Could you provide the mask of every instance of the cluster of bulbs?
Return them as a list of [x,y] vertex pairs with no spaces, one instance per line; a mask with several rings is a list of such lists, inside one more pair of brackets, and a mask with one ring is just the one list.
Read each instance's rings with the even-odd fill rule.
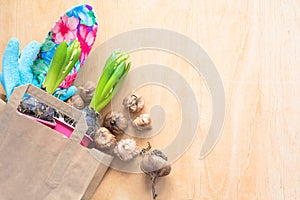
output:
[[[155,185],[158,177],[167,176],[171,171],[171,167],[166,156],[161,151],[156,149],[150,152],[151,146],[149,142],[147,148],[140,149],[137,145],[135,140],[131,138],[117,140],[117,137],[123,135],[128,126],[128,121],[122,112],[109,111],[104,117],[102,125],[93,122],[88,131],[93,141],[92,145],[89,147],[93,147],[103,152],[117,156],[121,161],[127,162],[135,158],[140,155],[142,157],[140,165],[141,170],[150,177],[152,185],[152,196],[154,200],[157,196],[155,189]],[[79,87],[79,93],[72,97],[70,103],[75,107],[86,112],[86,116],[89,117],[89,109],[85,107],[87,106],[91,100],[95,90],[95,83],[88,81],[83,87]],[[123,99],[123,106],[131,113],[138,114],[143,110],[145,103],[142,97],[137,94],[132,94]],[[149,114],[139,114],[132,122],[133,127],[140,131],[146,130],[151,128],[151,119]]]

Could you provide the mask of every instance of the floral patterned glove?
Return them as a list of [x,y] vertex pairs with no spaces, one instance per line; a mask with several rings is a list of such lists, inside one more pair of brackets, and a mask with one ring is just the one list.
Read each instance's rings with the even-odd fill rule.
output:
[[62,95],[63,90],[64,91],[72,85],[77,75],[77,74],[91,50],[96,38],[98,26],[92,7],[88,5],[84,4],[75,7],[63,14],[55,24],[48,34],[47,38],[42,45],[39,53],[32,67],[33,72],[39,85],[43,83],[56,47],[62,42],[66,40],[67,44],[77,39],[80,43],[81,53],[79,59],[69,74],[60,85],[58,91],[55,93]]

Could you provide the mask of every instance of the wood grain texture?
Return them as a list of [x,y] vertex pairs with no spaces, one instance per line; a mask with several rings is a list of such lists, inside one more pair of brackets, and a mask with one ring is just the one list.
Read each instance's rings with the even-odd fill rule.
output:
[[[187,36],[198,43],[208,54],[215,64],[224,83],[226,98],[226,116],[221,138],[212,152],[203,160],[199,159],[200,149],[210,125],[212,108],[208,91],[203,81],[197,77],[192,69],[182,61],[151,53],[143,55],[138,53],[134,56],[137,65],[153,61],[172,67],[188,80],[198,98],[201,119],[198,128],[199,132],[192,145],[173,166],[171,175],[159,180],[158,185],[159,199],[189,200],[238,199],[244,200],[253,199],[287,199],[292,200],[300,199],[300,127],[299,123],[300,109],[300,66],[300,3],[296,0],[276,0],[254,1],[221,0],[201,1],[168,0],[164,1],[154,0],[145,1],[135,0],[115,0],[109,1],[99,0],[89,1],[71,0],[67,1],[55,0],[40,1],[36,0],[0,0],[1,11],[0,16],[0,57],[2,57],[7,41],[12,37],[18,37],[22,48],[32,40],[43,41],[47,33],[60,14],[79,3],[90,3],[95,9],[100,24],[96,46],[108,39],[123,32],[140,28],[154,27],[174,30]],[[95,194],[93,200],[129,200],[151,199],[149,180],[143,174],[129,174],[110,169]],[[152,138],[155,146],[164,146],[178,129],[174,115],[178,114],[176,105],[173,113],[168,117],[175,122],[175,127],[168,127],[164,130],[165,136],[159,136],[159,140]],[[172,97],[168,94],[152,92],[160,95],[161,102]],[[151,95],[144,92],[147,100],[151,102]]]

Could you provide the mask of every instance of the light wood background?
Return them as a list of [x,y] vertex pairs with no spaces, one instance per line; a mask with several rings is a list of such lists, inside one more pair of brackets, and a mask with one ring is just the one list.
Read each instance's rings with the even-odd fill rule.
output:
[[[202,81],[194,76],[194,71],[183,62],[171,57],[164,57],[153,52],[143,55],[138,53],[132,56],[138,64],[150,62],[152,58],[156,63],[165,64],[182,73],[193,87],[199,101],[201,121],[198,128],[199,132],[192,145],[173,166],[172,174],[158,181],[158,199],[193,200],[233,199],[252,200],[284,199],[293,200],[300,199],[300,82],[300,2],[296,0],[246,0],[242,1],[232,0],[195,0],[191,1],[177,0],[114,0],[110,1],[98,0],[93,1],[73,0],[66,1],[58,0],[47,0],[43,1],[33,0],[0,0],[0,58],[10,37],[15,37],[20,40],[22,48],[33,39],[42,42],[59,15],[68,9],[80,3],[90,3],[95,9],[100,24],[96,46],[108,39],[120,33],[134,29],[152,27],[170,29],[183,34],[194,40],[206,51],[217,67],[224,84],[226,96],[226,117],[221,138],[212,152],[203,160],[199,159],[200,148],[209,128],[212,109],[208,91]],[[92,200],[132,200],[151,199],[150,185],[146,176],[139,174],[129,174],[110,169],[95,194]],[[179,127],[172,116],[176,115],[177,105],[174,101],[174,110],[169,117],[174,124],[163,130],[170,133],[153,140],[155,146],[165,146]],[[151,88],[152,94],[159,94],[162,104],[166,99],[172,101],[172,95],[157,93]],[[147,101],[151,103],[151,97],[144,91]]]

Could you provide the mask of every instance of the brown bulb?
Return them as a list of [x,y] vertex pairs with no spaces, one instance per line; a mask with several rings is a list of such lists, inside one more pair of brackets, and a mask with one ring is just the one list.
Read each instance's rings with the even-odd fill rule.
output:
[[141,115],[135,118],[132,123],[133,125],[136,129],[141,131],[146,129],[150,129],[151,127],[151,119],[149,114],[141,114]]
[[78,87],[80,96],[81,96],[83,100],[86,104],[90,103],[94,95],[95,90],[96,86],[94,82],[90,81],[87,81],[85,85],[80,87]]
[[145,154],[140,164],[140,167],[142,171],[146,174],[150,176],[152,185],[152,195],[153,199],[156,199],[157,195],[156,190],[155,192],[155,187],[158,176],[159,177],[167,176],[171,171],[171,167],[167,160],[167,157],[159,150],[153,150],[152,152],[148,153]]
[[128,126],[128,122],[124,115],[122,113],[116,112],[110,111],[112,112],[107,113],[104,118],[103,122],[103,126],[109,129],[113,134],[118,135],[124,134],[124,132],[127,128]]
[[123,100],[123,105],[130,110],[128,111],[132,113],[137,113],[141,111],[144,107],[144,103],[145,104],[143,99],[142,98],[142,97],[137,94],[132,94],[128,96]]
[[93,139],[95,148],[99,149],[100,150],[112,150],[115,146],[117,142],[115,137],[108,129],[104,127],[100,127],[95,133],[93,136]]
[[75,94],[75,95],[71,97],[70,104],[76,108],[80,110],[81,110],[83,109],[85,105],[83,100],[79,94]]
[[145,173],[151,175],[151,174],[156,175],[159,177],[165,176],[169,174],[171,170],[171,168],[167,160],[167,158],[161,151],[157,150],[153,150],[152,152],[148,153],[146,153],[141,162],[140,169]]
[[121,139],[117,144],[114,150],[114,152],[118,157],[120,160],[124,161],[128,161],[134,158],[139,155],[139,150],[134,139]]

